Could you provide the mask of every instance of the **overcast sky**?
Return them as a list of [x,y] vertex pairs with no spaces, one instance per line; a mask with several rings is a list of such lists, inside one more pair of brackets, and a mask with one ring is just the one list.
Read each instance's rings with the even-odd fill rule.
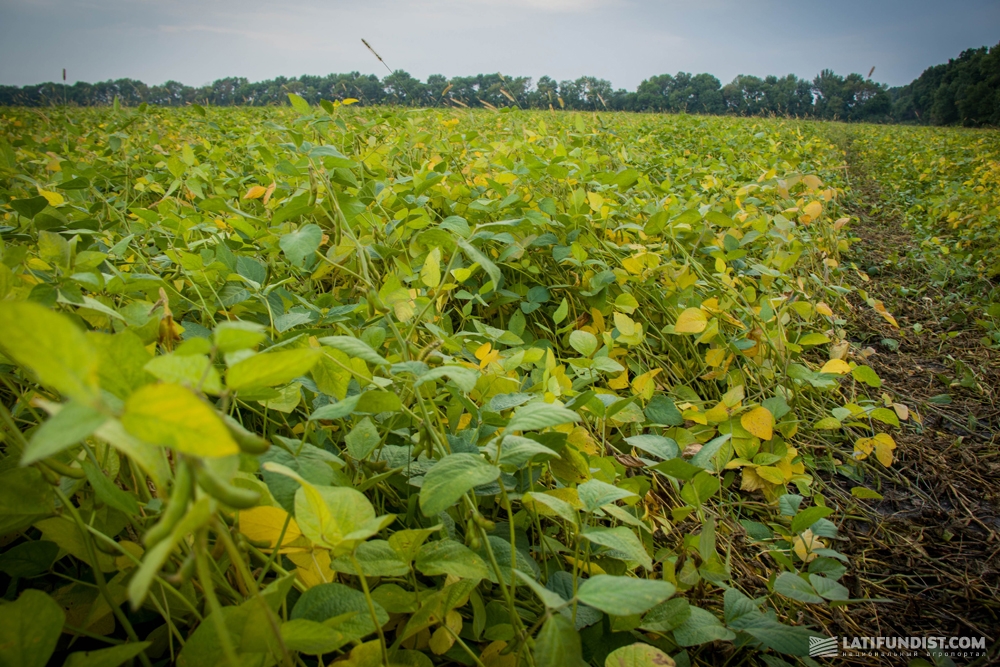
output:
[[875,70],[874,79],[893,85],[906,84],[929,66],[956,56],[964,49],[1000,43],[1000,0],[841,0],[837,2],[769,0],[270,0],[0,0],[0,83],[21,85],[56,80],[67,67],[69,82],[129,77],[155,85],[171,79],[198,86],[226,76],[244,76],[251,80],[335,72],[387,73],[359,41],[365,37],[393,69],[404,69],[422,79],[435,73],[451,76],[493,72],[560,79],[590,75],[610,80],[615,87],[632,89],[648,76],[681,71],[714,73],[724,84],[740,73],[759,75],[792,73],[809,79],[826,67],[842,74]]

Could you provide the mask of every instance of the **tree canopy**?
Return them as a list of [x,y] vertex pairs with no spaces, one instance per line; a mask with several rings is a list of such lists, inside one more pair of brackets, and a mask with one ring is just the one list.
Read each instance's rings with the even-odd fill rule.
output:
[[185,106],[190,104],[263,106],[287,103],[287,93],[296,93],[311,104],[352,98],[365,105],[488,107],[518,106],[522,108],[790,116],[849,121],[888,122],[913,122],[929,124],[1000,125],[1000,44],[995,47],[965,50],[957,59],[927,69],[916,81],[894,89],[855,72],[845,77],[824,69],[812,81],[789,74],[784,77],[740,75],[725,86],[712,74],[661,74],[642,81],[635,91],[614,88],[609,81],[590,76],[560,82],[546,75],[537,79],[493,73],[449,78],[435,73],[423,81],[400,69],[382,78],[357,72],[283,77],[257,82],[240,77],[228,77],[199,88],[172,81],[152,86],[131,78],[70,85],[47,83],[25,86],[0,86],[0,106],[43,106],[63,104],[86,106],[111,105],[116,97],[125,105]]

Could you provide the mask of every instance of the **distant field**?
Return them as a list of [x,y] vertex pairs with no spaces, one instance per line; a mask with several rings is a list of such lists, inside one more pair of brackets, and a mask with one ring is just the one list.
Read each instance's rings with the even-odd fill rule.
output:
[[[917,631],[896,604],[918,593],[876,590],[877,572],[860,556],[875,538],[856,529],[894,501],[886,489],[905,488],[932,412],[954,400],[987,461],[995,453],[996,413],[990,413],[998,344],[999,134],[982,132],[701,116],[315,107],[292,95],[292,108],[0,109],[0,418],[3,430],[0,482],[0,629],[31,614],[32,624],[0,632],[0,655],[16,650],[41,666],[53,655],[102,649],[107,664],[316,665],[348,655],[351,665],[627,665],[736,663],[782,665],[809,656],[809,637],[868,635],[874,597],[889,598],[887,630]],[[919,401],[881,369],[906,366],[907,346],[941,334],[938,353],[956,384]],[[940,301],[940,320],[896,320],[897,308],[928,293]],[[878,245],[874,217],[904,233]],[[887,276],[898,264],[912,272],[899,285]],[[956,367],[947,341],[965,341]]]

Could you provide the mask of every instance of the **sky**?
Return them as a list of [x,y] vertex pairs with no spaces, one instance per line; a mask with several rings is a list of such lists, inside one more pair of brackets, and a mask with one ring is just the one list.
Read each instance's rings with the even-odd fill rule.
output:
[[157,85],[171,79],[196,87],[227,76],[241,76],[256,81],[275,77],[336,72],[388,73],[360,41],[365,38],[393,69],[403,69],[424,80],[430,73],[457,76],[496,72],[561,80],[587,75],[610,80],[615,88],[634,89],[644,79],[661,73],[709,72],[726,84],[738,74],[792,74],[811,79],[823,69],[866,74],[875,66],[874,80],[894,85],[906,84],[928,67],[958,55],[961,50],[1000,43],[1000,0],[842,0],[835,2],[804,0],[189,0],[0,0],[0,84],[21,85],[58,80],[66,67],[69,82],[130,78]]

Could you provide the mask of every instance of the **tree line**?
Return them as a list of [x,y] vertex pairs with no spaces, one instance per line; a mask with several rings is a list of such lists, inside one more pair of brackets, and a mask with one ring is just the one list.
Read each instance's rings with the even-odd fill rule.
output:
[[810,81],[791,74],[783,77],[740,75],[725,86],[712,74],[664,74],[647,78],[633,91],[614,88],[608,80],[587,76],[559,82],[550,77],[505,76],[499,73],[449,78],[433,74],[423,81],[400,69],[382,78],[357,72],[322,76],[280,77],[255,83],[240,77],[223,78],[203,87],[192,87],[173,81],[151,86],[133,79],[71,84],[48,83],[25,86],[0,86],[0,106],[43,106],[61,104],[84,106],[111,105],[116,97],[125,105],[185,106],[190,104],[263,106],[287,103],[287,93],[296,93],[314,105],[323,100],[357,99],[363,105],[435,106],[591,110],[749,115],[775,115],[834,120],[880,122],[917,122],[935,124],[1000,125],[1000,44],[994,47],[969,50],[945,64],[931,67],[912,83],[894,89],[855,72],[844,77],[826,69]]

